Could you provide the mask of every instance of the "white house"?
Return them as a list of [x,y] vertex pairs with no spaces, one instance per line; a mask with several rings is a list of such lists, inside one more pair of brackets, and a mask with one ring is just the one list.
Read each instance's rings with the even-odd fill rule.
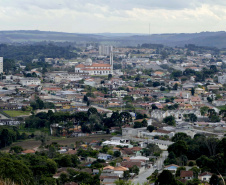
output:
[[198,177],[199,180],[209,182],[210,179],[212,175],[212,173],[208,172],[203,172],[205,173],[201,173]]
[[116,94],[117,97],[125,97],[123,96],[127,95],[128,92],[124,90],[114,90],[113,89],[112,94]]
[[20,79],[20,81],[21,85],[25,86],[32,85],[40,85],[41,84],[41,80],[38,78],[22,78],[24,79]]

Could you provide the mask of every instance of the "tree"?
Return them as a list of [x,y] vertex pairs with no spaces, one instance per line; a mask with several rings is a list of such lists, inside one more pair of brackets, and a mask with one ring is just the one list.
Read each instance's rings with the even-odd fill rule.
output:
[[41,147],[44,147],[45,146],[47,141],[50,140],[49,136],[47,136],[49,135],[43,132],[38,131],[36,132],[35,133],[35,139],[41,141]]
[[162,152],[160,148],[158,148],[160,147],[154,144],[148,144],[147,147],[142,150],[142,155],[147,156],[151,156],[155,155],[159,156],[161,153]]
[[191,140],[191,137],[189,136],[185,133],[180,132],[178,133],[177,133],[172,137],[172,141],[175,142],[182,140],[183,141],[187,142],[187,141]]
[[180,157],[182,155],[186,155],[187,151],[188,151],[188,147],[184,141],[179,140],[179,141],[176,142],[168,147],[168,152],[171,153],[169,152],[174,152],[174,154],[178,157]]
[[200,108],[200,112],[202,116],[205,116],[209,108],[210,107],[205,106]]
[[156,180],[156,185],[175,185],[177,184],[175,179],[171,172],[167,170],[163,170],[162,172],[158,177],[157,182]]
[[196,167],[193,167],[189,170],[193,171],[194,177],[194,178],[198,178],[198,174],[199,174],[201,170],[200,169]]
[[193,87],[192,87],[191,91],[191,95],[194,96],[195,91]]
[[189,114],[186,115],[188,116],[184,116],[188,118],[185,120],[192,122],[196,122],[197,120],[197,116],[193,113]]
[[66,173],[61,173],[60,176],[60,180],[61,184],[64,184],[69,181],[68,177]]
[[213,174],[210,179],[209,184],[212,185],[218,185],[219,181],[219,177],[215,174]]
[[88,116],[95,114],[98,114],[98,112],[96,108],[92,107],[90,108],[89,108],[87,112]]
[[130,172],[128,171],[124,171],[123,174],[123,178],[124,180],[128,180],[130,176]]
[[12,138],[10,136],[9,130],[7,129],[3,129],[0,136],[1,146],[4,147],[5,147],[11,144],[12,142]]
[[112,74],[108,74],[108,80],[111,80],[112,76]]
[[142,123],[140,122],[135,122],[134,124],[134,128],[139,128],[143,127]]
[[113,155],[115,156],[113,157],[120,157],[121,155],[120,151],[115,151]]
[[176,175],[175,173],[176,177],[179,177],[181,172],[182,171],[187,169],[183,166],[182,167],[178,167],[176,171]]
[[210,156],[215,156],[216,154],[217,144],[218,146],[219,140],[217,138],[211,137],[209,137],[204,140],[204,141],[206,145],[208,148]]
[[17,154],[24,150],[21,146],[13,146],[10,148],[10,152],[15,152]]
[[120,179],[118,181],[117,179],[114,183],[116,184],[114,185],[135,185],[130,181],[125,181]]
[[207,101],[211,103],[212,103],[213,99],[211,97],[207,97]]
[[150,133],[151,132],[156,129],[155,128],[153,125],[149,125],[148,127],[147,125],[147,129]]
[[159,108],[154,104],[151,105],[152,109],[152,110],[157,109]]
[[85,95],[84,94],[83,101],[86,102],[88,101],[88,97]]
[[33,175],[31,171],[28,167],[28,166],[23,163],[22,162],[18,160],[14,160],[9,158],[4,158],[2,157],[0,161],[0,169],[1,179],[9,179],[13,181],[19,185],[28,184],[32,185],[34,184],[33,179]]
[[168,116],[163,119],[163,122],[169,125],[175,126],[176,125],[175,118],[175,117],[171,115],[172,116]]
[[130,174],[131,173],[135,173],[137,176],[139,173],[139,168],[135,165],[130,168],[129,169]]
[[175,83],[173,87],[173,90],[177,90],[178,88],[178,83]]
[[153,87],[157,87],[161,85],[159,82],[153,82]]
[[198,185],[202,182],[200,180],[196,178],[196,179],[191,180],[187,181],[187,184],[185,185]]
[[146,179],[150,181],[149,182],[155,181],[154,182],[157,180],[159,174],[157,169],[152,173],[153,174]]
[[126,124],[132,121],[132,117],[130,113],[128,112],[121,112],[119,116],[121,121],[121,124]]

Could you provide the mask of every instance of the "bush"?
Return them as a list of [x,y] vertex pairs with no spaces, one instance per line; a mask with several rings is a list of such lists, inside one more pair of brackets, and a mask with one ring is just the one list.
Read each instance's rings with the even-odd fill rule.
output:
[[188,166],[194,166],[196,164],[192,161],[191,160],[188,164]]

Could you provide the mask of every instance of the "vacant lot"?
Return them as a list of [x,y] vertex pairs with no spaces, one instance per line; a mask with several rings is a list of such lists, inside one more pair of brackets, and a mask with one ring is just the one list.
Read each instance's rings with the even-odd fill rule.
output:
[[[89,136],[82,137],[66,138],[57,138],[51,139],[51,140],[47,142],[47,144],[51,144],[52,142],[56,142],[61,145],[66,145],[75,144],[76,141],[90,142],[94,140],[107,140],[111,138],[113,136],[111,135],[91,135]],[[4,151],[8,151],[9,150],[11,146],[20,146],[25,149],[32,149],[36,147],[39,147],[41,143],[40,141],[32,140],[25,140],[27,141],[17,142],[13,143],[10,147],[7,147],[3,149],[0,150]]]
[[21,111],[11,110],[7,110],[3,112],[7,113],[9,116],[14,117],[26,115],[29,115],[30,113],[30,111]]

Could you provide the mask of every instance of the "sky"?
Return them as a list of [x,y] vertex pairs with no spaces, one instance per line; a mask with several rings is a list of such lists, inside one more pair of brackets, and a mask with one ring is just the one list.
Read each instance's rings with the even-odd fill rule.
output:
[[222,31],[226,30],[226,1],[222,0],[0,0],[0,30],[31,30],[52,31],[76,33],[103,33],[107,32],[112,33],[136,33],[149,34],[149,29],[151,34],[162,33],[192,33],[206,31]]

